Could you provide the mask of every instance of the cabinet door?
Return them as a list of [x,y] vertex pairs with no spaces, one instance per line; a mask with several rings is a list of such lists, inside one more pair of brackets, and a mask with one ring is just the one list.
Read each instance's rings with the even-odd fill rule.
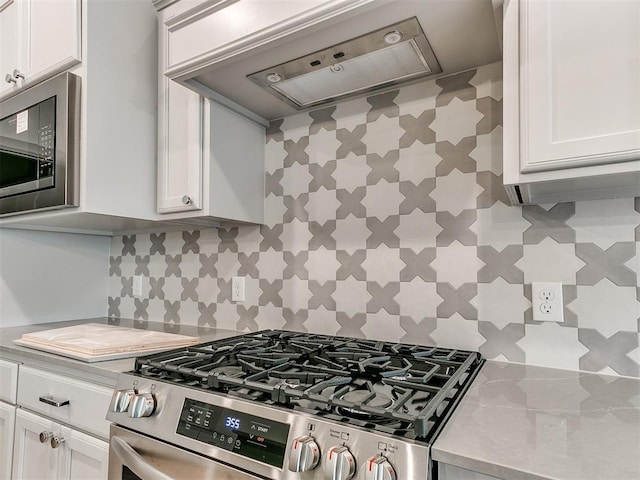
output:
[[22,17],[20,9],[24,6],[17,0],[0,0],[0,94],[6,93],[10,90],[20,88],[18,83],[7,82],[5,78],[7,74],[12,75],[14,70],[21,68],[22,64],[21,50],[26,41],[24,36],[25,32],[20,20]]
[[15,419],[15,413],[16,407],[0,401],[0,478],[5,479],[9,479],[11,476],[11,471],[13,448],[13,442]]
[[162,76],[160,81],[158,123],[159,127],[157,209],[159,213],[167,213],[202,209],[202,189],[204,101],[198,94]]
[[566,0],[520,0],[520,77],[521,172],[531,172],[623,161],[640,158],[640,2],[623,0],[600,0],[585,2]]
[[43,432],[48,434],[61,435],[61,428],[59,424],[40,416],[19,409],[16,413],[12,478],[24,480],[55,480],[64,451],[62,448],[53,449],[48,441],[40,443],[40,434]]
[[64,448],[64,460],[61,465],[59,478],[62,480],[106,480],[108,476],[108,458],[109,450],[108,443],[97,439],[72,429],[66,427],[61,430],[65,441],[60,448]]
[[28,33],[28,40],[25,51],[24,70],[27,82],[35,82],[51,76],[65,70],[81,61],[81,0],[19,0],[27,3],[25,23],[25,27]]

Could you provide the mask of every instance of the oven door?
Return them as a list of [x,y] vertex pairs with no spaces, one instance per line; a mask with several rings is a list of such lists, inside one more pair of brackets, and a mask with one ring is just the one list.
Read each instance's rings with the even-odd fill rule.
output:
[[217,462],[209,458],[204,457],[140,434],[122,428],[112,424],[110,434],[109,466],[108,475],[109,480],[192,480],[205,478],[219,480],[260,480],[260,478]]

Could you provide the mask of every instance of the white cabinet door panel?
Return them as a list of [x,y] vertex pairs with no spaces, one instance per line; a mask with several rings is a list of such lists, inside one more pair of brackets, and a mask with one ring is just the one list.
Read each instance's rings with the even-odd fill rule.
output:
[[[164,77],[159,88],[165,90],[164,99],[159,101],[159,139],[158,162],[158,202],[157,209],[159,213],[167,213],[202,209],[203,133],[204,103],[200,95]],[[190,201],[185,202],[185,195]]]
[[70,428],[63,428],[62,433],[65,439],[63,446],[66,450],[64,465],[59,478],[63,480],[106,480],[108,476],[108,461],[109,447],[107,442],[99,440]]
[[58,435],[62,434],[60,425],[52,421],[19,409],[16,416],[14,441],[13,472],[12,478],[24,480],[52,480],[56,479],[59,466],[64,452],[62,448],[52,449],[49,442],[41,443],[39,438],[40,432],[48,432]]
[[13,441],[15,421],[15,415],[16,407],[0,401],[0,479],[9,479],[11,476],[11,471],[13,448]]
[[536,0],[520,2],[521,132],[521,167],[523,172],[529,172],[615,162],[636,159],[640,156],[640,32],[640,2],[619,0],[580,2],[565,0]]
[[5,81],[6,74],[13,74],[13,70],[22,66],[22,47],[26,40],[24,28],[20,21],[22,4],[18,3],[18,0],[0,0],[0,93],[19,88],[19,84]]
[[26,27],[29,33],[26,48],[26,63],[24,67],[28,81],[36,81],[62,71],[81,61],[81,9],[80,0],[28,0]]

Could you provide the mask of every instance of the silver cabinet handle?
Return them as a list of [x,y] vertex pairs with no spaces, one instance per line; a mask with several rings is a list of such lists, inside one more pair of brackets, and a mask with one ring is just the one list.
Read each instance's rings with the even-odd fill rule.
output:
[[151,478],[155,480],[174,480],[173,478],[165,474],[157,469],[149,463],[130,446],[130,445],[120,438],[116,436],[112,436],[110,442],[112,452],[122,461],[123,465],[129,468],[133,473],[141,478]]
[[53,432],[50,432],[44,431],[39,434],[39,441],[42,443],[46,443],[49,439],[53,437]]
[[189,205],[193,204],[193,201],[191,197],[187,195],[184,195],[182,198],[182,203],[185,205]]
[[62,444],[65,442],[65,438],[54,435],[53,438],[51,438],[50,442],[51,448],[56,449]]
[[65,406],[70,404],[70,400],[63,400],[55,398],[52,396],[41,396],[40,398],[39,396],[39,401],[52,406],[59,407]]
[[13,73],[13,77],[16,79],[20,78],[20,79],[24,80],[25,78],[24,74],[21,73],[18,69],[14,69]]
[[6,82],[8,83],[12,83],[17,84],[17,79],[15,78],[10,74],[6,74],[5,79]]

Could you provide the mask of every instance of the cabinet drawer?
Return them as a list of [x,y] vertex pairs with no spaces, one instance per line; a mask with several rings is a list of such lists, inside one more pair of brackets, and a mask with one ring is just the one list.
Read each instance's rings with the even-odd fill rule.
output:
[[[29,367],[21,366],[17,400],[18,404],[29,409],[106,439],[109,434],[109,423],[105,418],[111,398],[112,390],[105,387],[47,372],[40,371]],[[68,401],[68,405],[56,406],[47,403],[51,398],[55,401]],[[51,397],[48,401],[46,397]]]
[[18,365],[14,363],[0,360],[0,400],[13,404],[16,404],[17,383]]

